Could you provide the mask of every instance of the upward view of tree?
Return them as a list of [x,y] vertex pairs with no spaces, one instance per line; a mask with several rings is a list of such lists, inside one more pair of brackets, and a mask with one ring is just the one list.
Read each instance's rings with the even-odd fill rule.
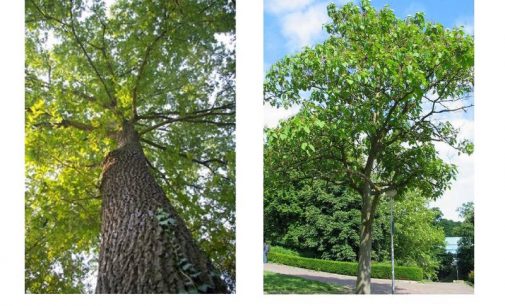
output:
[[[279,150],[271,154],[272,163],[282,170],[304,163],[318,164],[311,176],[344,184],[360,195],[361,201],[359,262],[356,289],[356,293],[370,293],[372,234],[375,213],[381,200],[388,191],[396,190],[399,198],[406,190],[416,188],[425,198],[438,198],[448,188],[457,171],[455,165],[444,162],[435,148],[435,142],[445,143],[462,153],[473,153],[473,144],[458,137],[458,131],[447,119],[446,114],[471,108],[464,98],[473,91],[473,39],[460,28],[446,29],[441,25],[427,22],[421,12],[403,19],[398,19],[390,8],[374,9],[368,0],[363,0],[360,6],[351,3],[339,8],[332,4],[327,7],[331,22],[325,26],[329,36],[326,41],[284,58],[272,66],[265,79],[264,92],[265,102],[277,107],[301,106],[300,114],[291,120],[288,128],[270,131],[267,142],[278,143],[276,147],[283,148],[283,143],[299,144],[299,152]],[[304,157],[299,153],[305,151]]]
[[[26,269],[25,284],[27,293],[67,293],[92,291],[97,279],[96,293],[222,293],[233,290],[235,277],[234,138],[235,116],[235,55],[234,51],[235,1],[221,0],[209,1],[187,0],[151,1],[129,0],[105,1],[97,0],[26,0],[26,214]],[[91,272],[98,266],[97,276]]]

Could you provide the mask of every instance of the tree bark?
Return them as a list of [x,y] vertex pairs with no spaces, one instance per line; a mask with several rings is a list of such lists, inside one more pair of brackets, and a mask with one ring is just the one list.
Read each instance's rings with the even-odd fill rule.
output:
[[361,197],[363,202],[361,212],[360,238],[359,253],[358,272],[355,291],[358,294],[371,294],[371,263],[372,241],[372,228],[375,210],[379,200],[379,196],[375,196],[372,201],[370,193],[370,189],[365,187]]
[[102,218],[98,276],[96,293],[227,293],[227,289],[218,272],[214,270],[210,261],[195,244],[184,222],[169,203],[163,191],[148,170],[147,161],[139,142],[138,135],[131,124],[125,122],[123,130],[118,136],[118,148],[108,154],[103,163],[101,187],[102,199]]

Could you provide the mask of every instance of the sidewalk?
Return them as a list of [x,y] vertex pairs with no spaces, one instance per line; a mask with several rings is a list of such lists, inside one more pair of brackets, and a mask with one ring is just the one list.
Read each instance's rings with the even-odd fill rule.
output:
[[[395,283],[396,288],[395,293],[400,294],[474,294],[474,288],[464,283],[442,283],[438,282],[422,283],[414,281],[396,280]],[[268,263],[264,265],[264,270],[282,274],[296,276],[312,280],[337,284],[351,289],[355,287],[356,278],[357,277],[310,270],[278,264]],[[372,294],[391,294],[391,280],[385,279],[372,279]]]

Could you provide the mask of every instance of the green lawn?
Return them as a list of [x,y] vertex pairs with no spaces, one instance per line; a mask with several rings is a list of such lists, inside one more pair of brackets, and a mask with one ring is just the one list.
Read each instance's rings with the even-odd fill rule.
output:
[[332,284],[317,281],[309,280],[303,278],[291,276],[265,271],[264,274],[264,292],[270,294],[344,294],[349,293],[348,289],[344,287]]

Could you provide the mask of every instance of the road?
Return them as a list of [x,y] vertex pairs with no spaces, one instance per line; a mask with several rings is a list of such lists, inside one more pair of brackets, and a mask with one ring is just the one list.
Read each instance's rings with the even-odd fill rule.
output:
[[[473,287],[461,282],[452,283],[430,282],[425,283],[421,282],[400,280],[395,281],[395,293],[400,294],[474,294]],[[317,271],[310,270],[278,264],[268,263],[263,266],[266,271],[289,275],[296,276],[312,280],[337,284],[352,289],[355,285],[356,277]],[[391,294],[391,280],[385,279],[372,279],[372,294]]]

